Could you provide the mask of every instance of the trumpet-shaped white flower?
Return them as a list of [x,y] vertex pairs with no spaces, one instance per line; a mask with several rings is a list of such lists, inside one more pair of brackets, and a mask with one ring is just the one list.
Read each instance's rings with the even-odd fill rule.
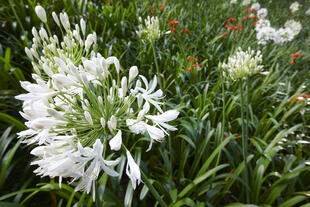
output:
[[263,63],[262,62],[262,56],[260,51],[256,52],[255,51],[250,49],[249,47],[247,51],[242,51],[242,50],[239,46],[238,50],[233,56],[229,57],[227,63],[222,64],[222,67],[225,71],[225,76],[229,77],[230,79],[235,80],[244,79],[249,76],[255,74],[259,72],[263,69],[263,66],[259,64]]
[[133,189],[135,189],[137,184],[139,185],[141,181],[141,175],[139,167],[135,162],[129,151],[127,150],[126,152],[127,158],[126,173],[131,180]]
[[116,151],[120,150],[122,143],[122,133],[120,129],[117,134],[109,141],[109,143],[111,150],[115,150]]

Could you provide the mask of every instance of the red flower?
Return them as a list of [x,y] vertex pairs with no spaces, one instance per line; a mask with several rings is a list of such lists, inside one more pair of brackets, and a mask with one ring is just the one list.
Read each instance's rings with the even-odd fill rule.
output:
[[227,21],[228,23],[233,22],[237,21],[236,20],[235,18],[228,18]]
[[247,12],[252,8],[249,7],[244,11]]
[[198,64],[199,67],[202,67],[202,64]]
[[157,9],[155,8],[153,8],[152,11],[153,14],[156,14]]
[[170,26],[175,25],[176,27],[179,23],[179,22],[175,20],[171,20],[169,23]]
[[185,71],[186,71],[186,68],[185,67],[181,68]]
[[222,34],[223,36],[227,36],[229,34],[227,32],[223,32]]
[[299,57],[303,54],[299,53],[294,53],[290,56],[293,57]]
[[192,66],[193,68],[197,67],[197,64],[193,64]]
[[294,64],[295,62],[295,58],[293,58],[290,62],[290,64]]
[[247,20],[247,18],[249,17],[245,16],[243,17],[243,21]]
[[259,24],[259,21],[254,21],[256,22],[253,22],[254,27],[255,25]]
[[193,61],[193,58],[189,58],[188,61]]
[[188,71],[192,71],[192,67],[191,69],[189,66]]
[[257,15],[255,15],[254,14],[253,19],[256,19],[257,17]]
[[174,33],[176,30],[176,28],[170,28],[171,33]]
[[251,8],[251,11],[255,11],[255,8]]
[[244,30],[244,28],[241,24],[237,24],[237,25],[240,29]]
[[160,5],[160,10],[164,10],[166,7],[166,5],[162,5],[164,4]]
[[200,60],[198,58],[194,58],[195,62],[198,62]]

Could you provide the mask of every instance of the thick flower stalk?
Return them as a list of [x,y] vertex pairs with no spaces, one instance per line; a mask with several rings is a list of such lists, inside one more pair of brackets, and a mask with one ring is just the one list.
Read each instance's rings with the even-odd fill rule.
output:
[[247,51],[241,51],[243,50],[239,47],[236,53],[230,57],[228,59],[227,63],[223,63],[222,66],[225,72],[224,75],[235,81],[236,80],[244,79],[251,75],[255,74],[263,70],[263,65],[259,65],[262,63],[262,55],[260,51],[256,52],[250,48],[249,47]]
[[[36,83],[22,81],[21,85],[28,93],[16,96],[16,98],[23,101],[23,111],[19,113],[25,118],[28,129],[19,133],[19,137],[24,139],[24,143],[37,145],[30,153],[38,157],[31,165],[39,165],[34,172],[40,176],[59,177],[60,186],[63,178],[72,178],[72,182],[79,181],[75,191],[83,190],[89,193],[91,189],[95,198],[95,182],[102,171],[111,176],[119,176],[119,172],[113,169],[121,160],[120,153],[124,154],[127,159],[126,173],[131,180],[134,189],[141,180],[140,169],[127,149],[123,142],[127,134],[148,134],[150,138],[149,151],[154,141],[162,141],[169,131],[178,130],[167,123],[177,118],[179,112],[175,110],[163,111],[162,107],[163,93],[160,89],[156,90],[157,80],[156,76],[149,82],[146,77],[140,75],[136,66],[131,67],[128,74],[122,70],[119,61],[116,57],[104,57],[96,51],[97,46],[96,42],[97,36],[95,32],[87,35],[85,22],[82,18],[79,25],[75,24],[72,31],[67,13],[61,13],[59,17],[53,12],[52,16],[57,25],[65,32],[61,40],[56,35],[48,34],[43,27],[38,31],[33,27],[32,32],[34,37],[32,47],[24,49],[31,60],[35,72],[32,76]],[[35,8],[39,17],[44,22],[44,8]],[[137,139],[140,137],[131,135],[132,139]]]

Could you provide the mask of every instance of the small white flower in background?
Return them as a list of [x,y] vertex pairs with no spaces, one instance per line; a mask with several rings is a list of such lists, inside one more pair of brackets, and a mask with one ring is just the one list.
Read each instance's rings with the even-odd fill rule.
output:
[[291,12],[294,13],[299,10],[299,8],[300,4],[297,2],[295,2],[291,4],[289,8],[290,8]]
[[36,15],[37,15],[42,22],[47,23],[47,19],[45,9],[39,5],[38,4],[35,8]]
[[162,33],[160,29],[159,20],[157,16],[151,16],[153,17],[148,16],[147,17],[144,21],[144,26],[141,17],[139,17],[139,19],[140,25],[138,25],[138,29],[136,32],[136,33],[142,40],[145,39],[149,41],[150,42],[152,42],[158,39],[159,39],[162,34]]
[[265,8],[262,8],[258,10],[257,13],[257,17],[260,19],[265,19],[263,18],[267,17],[268,13],[268,10]]
[[246,6],[250,4],[251,4],[251,0],[243,0],[242,2],[242,6]]
[[282,28],[278,29],[275,33],[274,42],[281,45],[282,44],[286,42],[289,42],[293,40],[294,38],[294,32],[289,28]]
[[260,4],[259,3],[255,3],[251,5],[251,9],[255,9],[253,10],[258,11],[260,8]]
[[306,10],[305,14],[309,16],[310,16],[310,8],[307,10]]
[[299,34],[302,28],[302,27],[301,23],[294,20],[287,20],[285,23],[285,28],[288,28],[292,30],[294,34],[294,36],[295,36]]
[[230,0],[230,4],[236,4],[237,2],[237,0]]
[[228,59],[227,63],[223,63],[221,67],[224,69],[224,75],[234,81],[247,78],[248,76],[253,75],[263,70],[263,65],[259,65],[262,63],[262,55],[260,51],[256,52],[250,48],[249,47],[247,51],[241,51],[243,50],[239,47],[236,53],[228,58]]
[[[131,180],[133,188],[141,182],[140,169],[128,151],[122,150],[123,140],[126,134],[149,134],[151,141],[162,141],[169,131],[173,131],[177,129],[166,123],[177,118],[179,112],[172,110],[164,112],[162,108],[164,95],[161,89],[157,89],[157,76],[149,83],[146,77],[139,75],[138,66],[132,66],[129,70],[129,74],[124,73],[117,58],[113,56],[105,58],[101,54],[96,52],[97,44],[97,33],[87,34],[85,21],[81,18],[80,25],[76,24],[71,28],[68,15],[64,12],[58,16],[54,11],[51,16],[58,26],[65,28],[64,36],[59,39],[56,35],[50,36],[42,26],[38,32],[36,28],[32,28],[33,40],[32,48],[25,48],[25,52],[31,61],[35,72],[32,76],[35,82],[21,81],[20,85],[28,92],[15,97],[23,102],[23,111],[19,113],[27,120],[25,124],[29,129],[18,133],[19,138],[23,139],[24,143],[37,145],[31,152],[38,159],[30,164],[39,166],[34,172],[39,176],[59,177],[60,186],[63,178],[73,178],[72,182],[80,181],[75,190],[90,192],[95,196],[95,183],[100,173],[106,173],[111,176],[119,176],[119,173],[113,170],[113,166],[118,165],[120,158],[112,150],[126,154],[127,160],[126,173]],[[145,21],[148,41],[153,41],[161,36],[157,17],[149,18]],[[41,6],[36,6],[36,12],[41,21],[47,22],[45,11]],[[143,138],[138,136],[134,137],[129,136],[136,139]]]
[[[257,32],[257,35],[256,35],[258,42],[258,44],[265,45],[270,41],[275,39],[276,34],[276,30],[273,28],[269,26],[268,26],[260,28]],[[267,24],[269,23],[264,22]]]

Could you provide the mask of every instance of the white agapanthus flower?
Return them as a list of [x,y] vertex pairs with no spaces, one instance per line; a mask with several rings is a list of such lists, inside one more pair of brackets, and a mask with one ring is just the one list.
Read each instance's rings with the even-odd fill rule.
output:
[[237,2],[237,0],[230,0],[230,4],[236,4]]
[[282,44],[286,42],[289,42],[293,40],[294,38],[294,32],[289,28],[282,28],[278,29],[275,33],[274,42],[281,45]]
[[[177,129],[167,123],[177,118],[179,112],[175,110],[163,111],[163,93],[160,89],[156,90],[157,84],[156,75],[150,83],[145,76],[139,75],[138,67],[134,66],[129,69],[129,75],[123,72],[118,59],[112,56],[106,58],[96,52],[97,44],[97,33],[87,34],[85,21],[82,19],[79,24],[72,26],[66,13],[61,13],[59,17],[53,12],[52,16],[57,25],[66,29],[61,41],[56,35],[50,36],[43,27],[38,31],[32,28],[33,40],[32,48],[26,48],[25,52],[32,62],[35,73],[31,75],[35,82],[22,81],[21,85],[28,93],[16,96],[16,98],[23,101],[23,111],[19,113],[26,119],[27,130],[18,133],[19,137],[23,139],[24,143],[37,145],[30,153],[37,156],[37,160],[31,163],[39,167],[33,172],[40,176],[59,177],[60,185],[63,178],[71,178],[79,182],[75,190],[90,192],[95,196],[95,181],[102,172],[112,176],[120,176],[113,168],[122,160],[115,152],[119,151],[126,155],[127,159],[126,173],[131,180],[134,189],[141,180],[140,169],[127,149],[123,142],[128,133],[150,135],[150,143],[163,140],[168,135],[168,131],[173,131]],[[43,7],[37,7],[36,11],[40,19],[45,22]],[[157,29],[155,28],[150,38],[158,37]]]
[[260,51],[255,52],[255,51],[250,48],[247,49],[249,50],[244,51],[239,47],[236,53],[230,57],[228,59],[227,63],[223,63],[221,67],[224,69],[224,75],[229,78],[235,81],[238,80],[244,79],[251,75],[255,74],[263,70],[263,65],[261,65],[262,61],[262,55]]
[[261,30],[266,27],[270,27],[271,25],[269,20],[265,19],[260,19],[256,25],[255,24],[255,29],[257,32]]
[[243,5],[241,6],[246,6],[250,4],[251,4],[251,0],[243,0],[241,4]]
[[253,10],[258,11],[260,8],[260,4],[256,2],[257,3],[255,3],[251,5],[251,9],[255,9]]
[[258,44],[265,45],[271,41],[274,40],[276,34],[276,30],[273,28],[269,26],[265,27],[263,27],[258,30],[257,31],[256,37],[258,41]]
[[298,2],[294,2],[289,6],[291,7],[289,7],[292,13],[294,13],[299,10],[299,8],[300,4]]
[[268,10],[266,8],[262,8],[257,11],[257,16],[259,19],[263,19],[267,17],[268,13]]
[[144,19],[144,25],[141,17],[139,17],[139,19],[140,25],[138,25],[138,29],[136,32],[136,33],[143,41],[144,39],[150,42],[152,42],[158,39],[159,39],[162,34],[160,27],[159,20],[157,16],[151,16],[153,17],[148,16],[146,17],[148,18]]
[[292,30],[294,34],[294,36],[295,36],[299,34],[302,28],[302,27],[301,23],[294,20],[287,20],[285,23],[285,28],[288,28]]

